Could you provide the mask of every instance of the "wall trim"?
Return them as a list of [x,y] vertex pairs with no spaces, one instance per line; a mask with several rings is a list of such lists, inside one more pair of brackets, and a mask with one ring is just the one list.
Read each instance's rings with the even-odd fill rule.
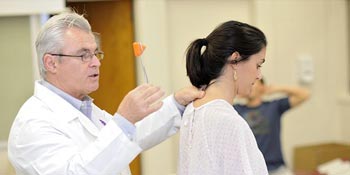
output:
[[65,1],[63,0],[3,0],[1,1],[0,12],[0,16],[19,16],[36,14],[47,13],[57,13],[61,12],[65,10]]
[[32,58],[33,76],[33,80],[39,80],[40,78],[39,68],[35,44],[36,37],[39,32],[40,28],[41,28],[41,24],[42,16],[40,15],[30,15],[30,30],[31,40]]
[[8,145],[7,141],[3,140],[0,140],[0,153],[1,151],[5,151],[6,150],[7,152],[7,143]]

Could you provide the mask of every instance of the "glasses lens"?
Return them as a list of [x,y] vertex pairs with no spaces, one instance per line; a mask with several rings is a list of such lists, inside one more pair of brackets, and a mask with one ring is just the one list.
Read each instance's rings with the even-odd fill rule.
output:
[[95,53],[95,56],[100,60],[102,60],[104,57],[104,53],[102,52],[99,52]]
[[85,53],[80,57],[82,57],[82,61],[87,62],[91,61],[93,56],[93,55],[89,53]]

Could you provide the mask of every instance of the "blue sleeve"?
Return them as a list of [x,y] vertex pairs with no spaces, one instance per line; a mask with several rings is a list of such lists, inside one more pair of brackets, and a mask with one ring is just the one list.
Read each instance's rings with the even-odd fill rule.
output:
[[182,116],[185,109],[185,106],[182,105],[178,103],[175,99],[174,95],[171,95],[170,97],[174,104],[175,104],[181,115]]
[[291,108],[289,101],[289,97],[287,97],[277,100],[276,101],[278,105],[278,109],[281,114],[282,114]]
[[122,130],[127,137],[131,140],[133,139],[136,131],[136,129],[135,125],[130,122],[126,119],[120,115],[116,113],[114,117],[112,118]]

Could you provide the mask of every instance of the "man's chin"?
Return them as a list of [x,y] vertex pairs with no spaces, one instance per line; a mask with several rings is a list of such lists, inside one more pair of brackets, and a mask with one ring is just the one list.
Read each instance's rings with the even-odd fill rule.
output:
[[97,89],[98,91],[99,85],[98,84],[89,88],[89,94],[96,91]]

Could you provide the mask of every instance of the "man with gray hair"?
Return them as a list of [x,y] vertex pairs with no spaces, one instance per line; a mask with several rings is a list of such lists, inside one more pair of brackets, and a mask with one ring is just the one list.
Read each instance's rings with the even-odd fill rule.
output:
[[99,49],[96,38],[91,29],[89,22],[82,16],[75,13],[63,13],[50,18],[39,33],[36,42],[36,46],[40,70],[41,80],[35,82],[35,88],[33,96],[28,99],[20,109],[12,126],[9,137],[8,154],[10,161],[16,170],[17,174],[34,175],[40,174],[51,175],[76,174],[83,175],[104,175],[131,174],[128,165],[140,152],[161,142],[178,131],[182,113],[185,105],[194,99],[202,97],[204,93],[192,87],[185,88],[161,101],[158,100],[165,94],[160,88],[149,84],[140,85],[128,93],[123,99],[114,116],[96,106],[88,95],[99,88],[99,69],[104,53]]

